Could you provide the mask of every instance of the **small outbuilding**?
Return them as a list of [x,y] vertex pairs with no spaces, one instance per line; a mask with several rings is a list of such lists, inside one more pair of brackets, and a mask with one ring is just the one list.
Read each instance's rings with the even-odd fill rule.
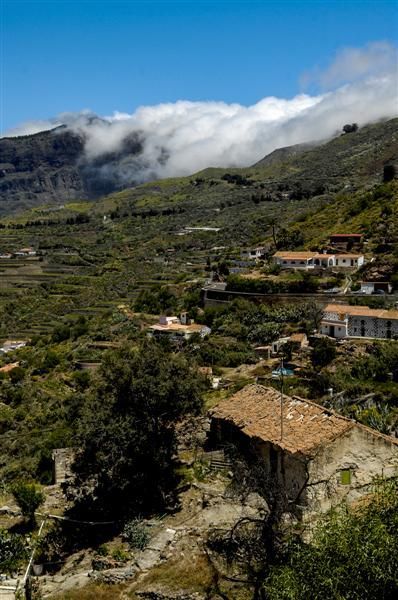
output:
[[388,294],[392,293],[392,286],[390,282],[386,281],[361,281],[360,284],[360,292],[367,295],[378,294]]

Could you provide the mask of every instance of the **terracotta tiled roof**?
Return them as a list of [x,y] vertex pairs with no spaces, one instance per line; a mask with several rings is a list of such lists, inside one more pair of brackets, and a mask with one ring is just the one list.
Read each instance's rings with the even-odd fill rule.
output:
[[305,260],[314,258],[314,256],[317,256],[317,253],[306,251],[279,251],[274,254],[275,257],[283,258],[282,259],[292,260],[296,259],[301,260]]
[[260,439],[274,444],[293,454],[312,455],[319,446],[326,444],[355,426],[354,422],[344,418],[325,408],[309,401],[283,395],[282,407],[283,423],[283,436],[281,440],[281,394],[277,390],[259,385],[248,385],[230,398],[221,401],[211,414],[216,418],[231,422],[240,428],[247,436]]
[[182,333],[187,332],[191,333],[200,332],[204,329],[204,325],[197,324],[193,324],[185,325],[178,323],[170,323],[166,325],[161,324],[157,324],[153,325],[148,328],[155,331],[178,332]]
[[294,342],[300,342],[300,343],[307,340],[307,337],[305,333],[294,333],[290,336],[290,340]]
[[13,370],[19,366],[19,362],[14,362],[16,363],[10,363],[0,368],[0,372],[4,372],[5,373],[9,372]]
[[382,434],[375,430],[346,418],[309,400],[282,395],[283,436],[281,440],[281,395],[279,391],[259,385],[254,384],[247,386],[229,398],[221,401],[210,413],[215,418],[225,420],[240,428],[249,437],[256,438],[273,444],[292,454],[299,454],[312,457],[318,448],[329,443],[355,427],[377,438],[398,446],[398,439]]
[[336,254],[335,257],[337,259],[343,258],[352,259],[350,258],[355,259],[362,258],[363,256],[362,254],[352,253],[338,253],[340,254]]
[[347,238],[354,237],[362,237],[363,235],[364,234],[354,233],[345,233],[343,234],[337,233],[330,235],[330,238],[337,237],[343,237]]
[[376,438],[398,446],[398,439],[380,433],[370,428],[346,418],[313,402],[296,397],[283,396],[282,406],[283,424],[283,436],[281,440],[281,393],[274,389],[254,384],[247,386],[229,398],[221,401],[211,412],[213,418],[224,420],[233,424],[249,437],[259,439],[273,444],[290,453],[311,457],[320,446],[326,445],[353,428],[357,428]]
[[398,310],[372,309],[366,306],[354,306],[339,304],[329,304],[324,308],[324,313],[336,313],[341,315],[360,316],[381,318],[385,319],[398,320]]

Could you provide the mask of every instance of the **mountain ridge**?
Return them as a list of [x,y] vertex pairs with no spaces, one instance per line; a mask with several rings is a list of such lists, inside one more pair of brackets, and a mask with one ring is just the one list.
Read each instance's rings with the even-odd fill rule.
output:
[[[145,141],[140,133],[134,133],[125,138],[120,149],[89,160],[84,151],[85,138],[61,127],[27,136],[0,139],[0,215],[13,214],[45,204],[61,205],[74,200],[95,200],[112,193],[135,187],[141,182],[134,180],[134,173],[138,173],[143,167],[142,149]],[[398,161],[398,118],[361,127],[357,132],[339,136],[318,144],[314,142],[278,148],[250,167],[240,168],[223,168],[211,167],[185,178],[173,178],[184,186],[193,179],[228,178],[242,191],[244,182],[260,191],[262,185],[271,193],[292,191],[297,194],[297,187],[304,188],[304,194],[322,193],[322,185],[316,187],[314,183],[328,180],[327,190],[355,184],[354,179],[372,180],[382,172],[384,164]],[[154,178],[149,184],[156,187],[158,180]],[[195,190],[190,189],[190,193],[195,194]]]

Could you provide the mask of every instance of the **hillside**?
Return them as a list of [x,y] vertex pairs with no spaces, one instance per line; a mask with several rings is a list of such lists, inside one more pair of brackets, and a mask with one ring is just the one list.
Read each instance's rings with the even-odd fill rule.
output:
[[[63,126],[55,129],[27,136],[0,139],[0,214],[11,214],[26,208],[34,207],[47,203],[60,205],[74,199],[93,199],[126,186],[134,184],[134,166],[132,162],[142,148],[140,140],[134,135],[125,139],[119,152],[109,153],[92,160],[87,159],[84,151],[85,141],[83,137],[67,130]],[[124,178],[118,178],[118,168],[123,169],[123,161],[130,159],[131,176],[127,183]]]
[[[46,203],[0,218],[0,477],[4,483],[2,501],[8,512],[0,516],[5,538],[24,523],[15,510],[11,484],[20,479],[40,482],[47,497],[43,509],[56,517],[46,522],[38,562],[45,564],[46,576],[37,581],[47,596],[59,599],[85,598],[102,590],[103,597],[118,597],[118,585],[108,588],[107,583],[121,582],[121,596],[174,598],[183,588],[213,599],[213,584],[220,564],[215,545],[209,556],[212,526],[224,518],[229,529],[248,515],[263,523],[263,499],[273,500],[269,493],[255,486],[264,476],[245,477],[241,461],[221,462],[221,471],[214,471],[212,453],[207,454],[207,410],[249,383],[261,381],[279,390],[273,371],[280,366],[280,356],[264,358],[257,351],[282,337],[305,334],[310,345],[301,352],[292,346],[284,364],[293,368],[286,385],[287,393],[311,400],[387,435],[398,435],[397,341],[358,339],[336,344],[332,339],[313,336],[325,298],[319,290],[340,285],[347,275],[331,273],[316,278],[309,274],[278,272],[273,268],[274,236],[281,249],[323,248],[332,232],[363,232],[369,269],[381,271],[398,289],[398,180],[383,181],[383,165],[397,162],[397,120],[377,124],[310,149],[278,151],[250,169],[208,169],[191,177],[162,180],[119,191],[93,201]],[[87,490],[85,468],[100,478],[102,494],[125,492],[135,501],[133,531],[140,533],[148,520],[154,549],[132,551],[120,528],[128,517],[125,498],[102,506],[87,495],[88,504],[69,506],[59,486],[52,485],[53,449],[86,447],[78,490]],[[216,306],[204,306],[202,289],[211,272],[229,282],[234,277],[249,286],[266,281],[281,286],[313,283],[312,295],[278,298],[277,292],[261,304],[242,299]],[[148,340],[148,332],[163,313],[177,315],[182,311],[212,330],[209,337],[186,340]],[[252,600],[252,587],[236,580],[236,564],[216,579],[224,598]],[[231,270],[242,261],[241,249],[265,244],[266,256],[259,264],[247,263],[241,276]],[[387,309],[394,306],[396,295],[365,298],[352,295],[346,301],[363,301]],[[237,540],[243,575],[247,569],[245,547],[251,564],[254,538]],[[77,141],[75,151],[65,149],[59,169],[67,173],[80,150]],[[99,532],[87,530],[87,521],[110,522],[116,527]],[[22,551],[5,570],[13,572],[26,562]],[[245,482],[244,495],[230,496],[234,480]],[[160,480],[166,484],[159,497],[147,491]],[[57,526],[57,515],[69,515],[73,520],[62,527]],[[363,269],[346,277],[355,286],[364,273]],[[157,597],[154,583],[169,591],[171,595]],[[191,420],[185,411],[202,409],[201,417]],[[133,463],[124,459],[137,448],[138,456]],[[146,433],[152,431],[155,413],[156,443]],[[167,477],[154,475],[159,463]],[[88,571],[94,576],[85,595]],[[247,496],[246,482],[253,483],[253,492]],[[132,390],[132,401],[125,402],[126,390]],[[144,568],[136,579],[135,562]],[[147,460],[159,447],[161,455]],[[128,410],[119,421],[117,410]],[[68,500],[78,497],[69,489]]]
[[[40,255],[32,259],[1,259],[0,308],[13,300],[13,308],[1,313],[0,334],[13,337],[48,330],[57,319],[85,307],[94,307],[100,311],[136,297],[142,289],[158,287],[195,280],[203,281],[207,275],[205,268],[208,261],[220,261],[230,256],[239,256],[239,247],[272,241],[272,227],[276,227],[280,237],[285,229],[297,248],[320,245],[337,229],[344,232],[361,231],[367,235],[370,249],[381,257],[392,253],[397,236],[397,201],[396,184],[382,185],[384,163],[396,160],[398,154],[397,131],[398,120],[392,120],[337,139],[292,158],[289,162],[242,170],[209,169],[192,177],[157,181],[119,192],[93,202],[67,203],[60,207],[53,204],[29,210],[0,221],[0,253],[14,252],[22,247],[33,246]],[[332,170],[336,177],[318,179],[322,164],[327,174]],[[274,172],[282,172],[282,178],[270,179]],[[371,140],[379,140],[376,153]],[[353,168],[348,172],[348,161]]]
[[[338,191],[348,185],[354,189],[360,184],[377,181],[385,163],[398,161],[397,119],[362,127],[357,133],[340,136],[322,145],[301,144],[276,150],[250,168],[240,169],[218,169],[210,168],[194,176],[175,180],[174,192],[203,205],[217,205],[220,199],[239,196],[243,201],[255,194],[271,196],[272,200],[309,198]],[[60,127],[54,130],[17,138],[4,138],[0,140],[0,215],[15,214],[24,209],[34,208],[44,204],[61,205],[76,199],[97,199],[107,194],[135,185],[140,176],[143,165],[142,149],[144,141],[139,134],[133,134],[126,138],[118,151],[101,155],[94,159],[89,159],[84,152],[85,139]],[[138,187],[136,191],[126,192],[131,198],[140,197],[145,189],[157,191],[157,186],[154,182],[147,188]],[[162,193],[165,184],[159,183]],[[192,186],[192,180],[197,180],[197,185]]]

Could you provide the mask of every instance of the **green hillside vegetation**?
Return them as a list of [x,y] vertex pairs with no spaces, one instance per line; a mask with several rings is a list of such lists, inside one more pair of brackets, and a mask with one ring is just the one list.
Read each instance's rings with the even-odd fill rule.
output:
[[[106,520],[117,511],[118,521],[111,533],[119,532],[127,519],[178,509],[178,491],[188,484],[196,465],[178,464],[176,423],[193,414],[197,415],[249,382],[259,381],[280,389],[281,382],[271,376],[281,359],[294,374],[283,381],[285,393],[313,400],[389,435],[398,431],[398,353],[396,340],[336,343],[313,337],[322,313],[316,296],[299,300],[272,298],[264,305],[240,299],[215,307],[202,305],[201,288],[212,271],[234,289],[259,292],[314,292],[344,283],[345,275],[310,276],[306,274],[279,273],[270,261],[276,245],[279,249],[323,249],[331,233],[358,232],[365,234],[364,252],[375,259],[351,277],[355,285],[373,269],[379,269],[398,287],[398,180],[383,176],[383,166],[398,161],[398,119],[362,128],[319,146],[278,152],[249,169],[208,169],[191,177],[167,179],[124,190],[93,202],[77,202],[38,207],[0,220],[0,252],[4,254],[32,246],[37,256],[0,258],[0,346],[7,340],[26,340],[26,347],[0,355],[0,403],[0,478],[6,499],[17,481],[46,485],[52,483],[52,450],[71,446],[79,449],[74,467],[78,485],[67,490],[73,517]],[[318,530],[312,544],[293,540],[283,547],[271,566],[261,558],[255,584],[271,598],[299,599],[303,588],[309,598],[344,598],[342,583],[362,560],[386,561],[392,573],[395,563],[392,489],[382,489],[373,508],[365,507],[361,513],[338,511]],[[206,339],[197,335],[179,343],[148,340],[148,327],[156,322],[160,313],[177,314],[183,310],[213,331]],[[348,598],[392,598],[397,582],[393,575],[379,573],[366,596],[364,571],[360,571],[356,589],[349,588]],[[68,534],[60,527],[50,531],[44,553],[50,561],[58,541],[62,557],[91,541],[85,536]],[[243,247],[265,244],[268,258],[253,269],[256,273],[228,274]],[[311,346],[302,353],[291,343],[284,344],[278,357],[260,361],[261,347],[292,333],[307,333]],[[0,547],[19,549],[15,564],[7,553],[1,567],[9,571],[26,558],[26,540],[0,530]],[[311,589],[311,578],[322,579],[332,556],[337,565],[317,597]],[[212,367],[213,374],[222,378],[222,389],[213,390],[210,381],[199,374],[198,367]],[[386,296],[362,300],[388,308],[395,300]],[[367,538],[368,555],[361,554],[360,536]],[[391,551],[386,553],[380,546],[381,539]],[[347,541],[355,540],[351,553]]]
[[[114,194],[94,203],[86,202],[65,204],[63,208],[40,207],[0,221],[0,252],[10,252],[32,245],[39,255],[32,258],[0,259],[0,339],[30,339],[28,347],[0,359],[0,367],[18,359],[21,368],[14,375],[1,373],[1,429],[4,434],[2,471],[10,480],[18,470],[48,482],[51,448],[70,444],[75,432],[73,420],[81,389],[90,384],[91,375],[78,371],[82,363],[101,362],[106,344],[136,344],[146,336],[145,328],[155,321],[159,312],[188,309],[193,317],[212,326],[214,334],[193,350],[188,343],[186,350],[201,364],[221,368],[236,368],[240,363],[256,364],[255,345],[264,344],[289,331],[313,331],[317,321],[304,305],[297,317],[286,307],[286,317],[279,319],[276,307],[255,312],[248,303],[230,305],[226,310],[201,312],[200,289],[211,268],[222,271],[231,256],[239,257],[241,246],[266,242],[272,248],[273,228],[282,246],[300,248],[322,247],[332,232],[363,232],[367,240],[366,250],[387,270],[393,283],[397,281],[398,182],[383,183],[383,164],[397,158],[397,120],[361,128],[357,133],[341,136],[324,145],[287,156],[287,162],[265,162],[250,169],[208,169],[196,175],[150,183]],[[302,275],[271,276],[263,283],[234,276],[229,279],[247,291],[261,291],[260,284],[279,292],[285,285],[290,291],[311,290],[340,283],[329,278],[318,282]],[[315,399],[323,396],[328,385],[315,386],[311,377],[299,379],[295,384],[302,393]],[[332,181],[325,189],[318,188],[321,163]],[[218,231],[184,231],[188,227],[217,227]],[[393,407],[394,387],[387,394]],[[40,427],[50,431],[39,437]],[[341,390],[342,377],[334,386]],[[387,416],[390,427],[396,418]],[[270,177],[281,175],[277,182]]]

